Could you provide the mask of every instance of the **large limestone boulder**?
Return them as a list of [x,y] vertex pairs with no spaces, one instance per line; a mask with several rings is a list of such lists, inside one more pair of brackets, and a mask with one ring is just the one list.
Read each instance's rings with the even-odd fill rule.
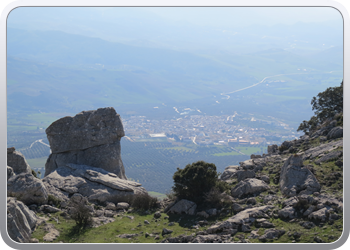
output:
[[30,173],[20,173],[22,174],[15,175],[10,178],[7,183],[7,195],[10,197],[15,197],[27,205],[36,204],[43,204],[47,203],[48,199],[48,194],[46,189],[43,183],[40,179],[36,178]]
[[119,178],[126,179],[125,172],[121,157],[120,139],[124,136],[124,131],[122,122],[120,117],[112,107],[88,111],[84,111],[73,117],[68,116],[60,119],[52,123],[46,130],[52,153],[49,157],[45,166],[45,177],[56,169],[68,163],[91,166],[101,168],[113,173],[117,174]]
[[327,134],[327,138],[328,140],[333,139],[335,139],[343,137],[343,128],[338,126],[339,127],[336,127],[332,128],[330,132]]
[[194,202],[184,199],[183,199],[179,201],[170,208],[167,213],[170,214],[185,214],[194,215],[197,206]]
[[7,148],[7,166],[10,166],[13,170],[15,174],[26,173],[30,173],[31,171],[30,167],[25,159],[25,157],[19,152],[17,150],[16,152],[14,147],[10,147],[12,148]]
[[16,174],[14,172],[13,170],[14,169],[8,166],[7,167],[7,180]]
[[70,164],[59,167],[53,172],[43,178],[43,182],[47,189],[49,194],[53,195],[62,201],[67,201],[69,197],[75,194],[80,194],[85,197],[91,202],[101,202],[99,203],[112,202],[117,203],[123,201],[127,201],[135,194],[147,193],[147,191],[138,183],[120,178],[115,174],[107,171],[101,168],[98,168],[85,165]]
[[209,227],[206,231],[209,234],[211,234],[219,232],[226,229],[236,229],[241,227],[242,225],[251,224],[257,219],[260,218],[268,218],[267,211],[268,211],[274,208],[274,206],[270,205],[265,205],[267,206],[256,207],[248,209],[246,209],[242,211],[225,221],[219,222]]
[[264,191],[268,189],[269,189],[269,187],[264,181],[257,179],[253,178],[249,178],[239,182],[231,191],[231,195],[234,197],[241,197],[248,194],[256,194]]
[[220,179],[224,181],[230,180],[230,179],[234,178],[237,174],[237,173],[241,168],[240,166],[234,165],[235,166],[230,166],[226,167],[223,173],[221,174]]
[[32,232],[35,228],[37,220],[37,218],[33,211],[29,210],[29,208],[21,202],[12,197],[7,197],[7,229],[9,237],[15,241],[22,243],[26,243],[30,242]]
[[288,197],[294,196],[298,194],[300,195],[305,194],[312,194],[319,191],[321,187],[315,176],[312,173],[307,167],[303,166],[303,158],[299,155],[291,155],[285,162],[281,170],[280,179],[279,185],[282,193]]

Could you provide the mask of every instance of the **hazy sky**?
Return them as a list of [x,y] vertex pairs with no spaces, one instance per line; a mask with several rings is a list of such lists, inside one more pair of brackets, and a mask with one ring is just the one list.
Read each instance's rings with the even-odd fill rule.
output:
[[117,8],[99,7],[95,8],[89,7],[60,8],[36,7],[22,7],[14,10],[10,13],[8,20],[8,25],[12,22],[29,22],[33,19],[45,22],[47,18],[54,19],[58,22],[68,17],[77,20],[87,20],[102,19],[112,21],[121,17],[150,18],[158,19],[159,18],[173,21],[188,22],[193,24],[214,26],[218,25],[222,26],[248,26],[254,24],[266,25],[285,24],[293,24],[299,22],[316,22],[335,21],[342,22],[341,14],[336,9],[329,7],[129,7]]

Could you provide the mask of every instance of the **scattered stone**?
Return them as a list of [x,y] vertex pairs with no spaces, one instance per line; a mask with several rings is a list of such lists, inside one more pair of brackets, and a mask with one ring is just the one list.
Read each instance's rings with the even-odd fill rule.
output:
[[44,231],[48,232],[43,238],[44,241],[49,242],[53,242],[60,234],[58,230],[56,229],[55,228],[53,224],[48,223],[43,227]]
[[122,235],[118,235],[117,237],[122,238],[132,238],[138,236],[138,234],[120,234]]
[[144,220],[144,224],[149,224],[151,223],[147,220]]
[[267,229],[263,235],[259,237],[259,240],[263,242],[266,242],[268,240],[272,240],[280,238],[285,232],[285,230],[271,229]]
[[170,234],[174,231],[164,228],[163,228],[162,232],[162,236],[167,235],[165,234]]
[[295,217],[295,209],[292,207],[286,207],[282,209],[278,212],[279,217],[285,219],[291,219]]
[[159,211],[155,212],[154,217],[155,218],[157,219],[161,217],[161,213],[162,212]]

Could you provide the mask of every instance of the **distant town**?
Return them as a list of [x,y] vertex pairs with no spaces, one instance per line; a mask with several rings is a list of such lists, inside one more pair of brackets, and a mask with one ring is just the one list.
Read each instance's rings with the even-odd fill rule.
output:
[[262,145],[279,144],[285,140],[291,140],[299,137],[299,133],[297,133],[295,128],[291,128],[286,124],[272,117],[268,117],[265,119],[259,119],[247,114],[238,114],[214,116],[204,115],[189,115],[190,108],[187,112],[183,112],[183,117],[175,119],[165,120],[151,120],[144,116],[134,116],[123,119],[126,138],[132,141],[136,141],[151,138],[163,138],[169,141],[188,142],[192,142],[198,145],[227,145],[231,146],[238,145]]

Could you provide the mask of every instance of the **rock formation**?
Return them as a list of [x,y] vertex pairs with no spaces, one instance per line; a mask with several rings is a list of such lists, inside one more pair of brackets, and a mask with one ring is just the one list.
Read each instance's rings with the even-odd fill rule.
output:
[[7,148],[7,166],[11,167],[13,170],[15,174],[26,173],[30,173],[31,171],[30,167],[24,157],[20,152],[15,151],[15,148],[13,147],[9,148]]
[[84,111],[73,117],[68,116],[60,119],[52,123],[46,130],[47,137],[49,141],[52,153],[49,157],[45,166],[45,177],[56,169],[69,163],[84,165],[101,168],[109,172],[114,173],[121,179],[126,179],[125,172],[121,157],[120,139],[124,136],[124,131],[121,118],[111,106],[110,108],[103,108],[91,111]]
[[280,188],[282,193],[288,197],[294,196],[298,194],[311,194],[320,191],[321,186],[320,185],[316,178],[312,173],[307,167],[303,166],[303,161],[301,155],[291,155],[285,162],[281,170],[280,177]]
[[36,215],[25,205],[21,202],[12,197],[7,197],[7,228],[8,234],[14,241],[22,243],[26,243],[30,242],[31,236],[32,231],[34,230],[36,225],[37,219]]
[[119,178],[116,174],[107,171],[101,168],[97,168],[85,165],[79,165],[70,163],[59,167],[54,171],[42,179],[49,193],[53,195],[62,201],[67,201],[70,196],[74,194],[80,194],[85,197],[91,202],[97,202],[101,203],[110,202],[118,202],[129,199],[133,194],[146,193],[146,190],[138,183]]
[[48,194],[46,189],[41,180],[36,178],[30,173],[20,173],[22,174],[15,175],[8,180],[7,187],[7,195],[10,197],[15,197],[27,205],[36,204],[43,204],[47,203],[48,198]]

